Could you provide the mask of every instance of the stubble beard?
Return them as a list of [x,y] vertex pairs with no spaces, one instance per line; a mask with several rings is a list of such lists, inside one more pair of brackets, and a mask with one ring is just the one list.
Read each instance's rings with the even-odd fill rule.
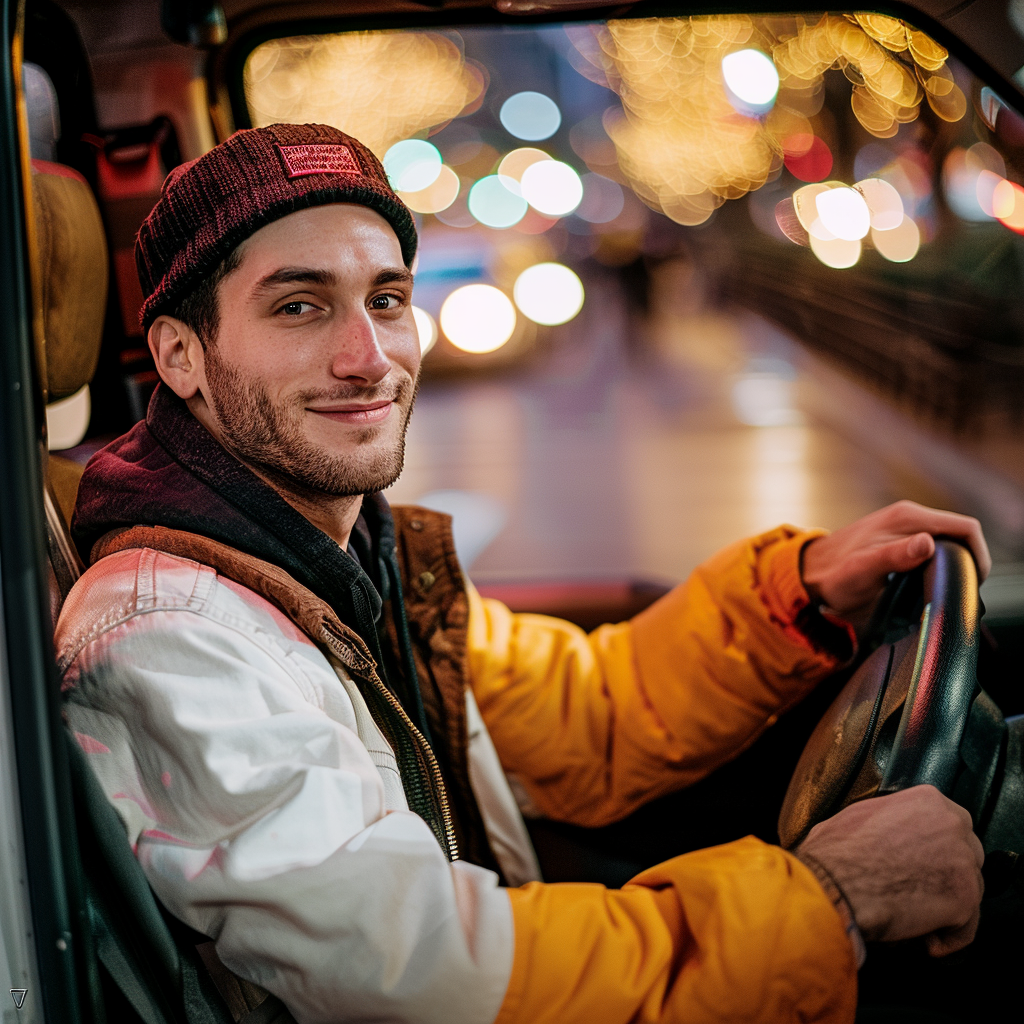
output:
[[[384,490],[395,482],[403,469],[406,435],[419,383],[406,376],[399,384],[366,388],[341,387],[327,391],[300,392],[293,407],[283,408],[275,406],[263,385],[220,359],[212,345],[206,351],[206,375],[224,446],[237,458],[283,487],[311,496],[350,497]],[[395,401],[394,413],[404,415],[396,440],[388,445],[372,444],[381,428],[369,428],[353,436],[354,448],[350,455],[333,455],[308,439],[302,432],[301,423],[307,404],[357,401],[366,403],[388,399]]]

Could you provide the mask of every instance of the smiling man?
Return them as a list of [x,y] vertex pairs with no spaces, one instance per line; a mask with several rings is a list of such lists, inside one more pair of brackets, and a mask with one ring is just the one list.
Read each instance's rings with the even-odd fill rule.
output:
[[161,379],[145,420],[90,461],[80,488],[73,533],[90,567],[67,600],[56,631],[68,716],[155,892],[172,913],[214,941],[204,956],[240,1018],[272,992],[300,1023],[370,1020],[479,1024],[852,1020],[863,940],[924,937],[935,955],[971,941],[981,894],[981,850],[967,813],[927,786],[860,804],[817,826],[794,855],[751,838],[667,860],[620,889],[542,882],[517,801],[557,820],[600,826],[706,775],[741,751],[852,654],[852,623],[872,608],[888,573],[921,564],[939,532],[965,539],[984,574],[989,558],[976,521],[902,502],[830,535],[785,526],[728,548],[636,619],[585,634],[574,626],[483,601],[458,568],[447,518],[420,508],[390,508],[379,493],[399,476],[421,358],[411,305],[415,226],[374,157],[359,142],[328,126],[278,126],[242,132],[170,176],[136,243],[145,328]]

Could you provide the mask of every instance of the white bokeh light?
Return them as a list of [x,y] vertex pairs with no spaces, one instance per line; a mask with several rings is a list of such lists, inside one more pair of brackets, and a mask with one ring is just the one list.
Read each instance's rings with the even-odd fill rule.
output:
[[813,252],[822,263],[835,269],[846,269],[855,265],[860,258],[862,247],[860,240],[849,240],[837,238],[826,240],[821,239],[812,234],[809,238],[810,246]]
[[511,300],[498,288],[484,284],[470,284],[457,289],[450,294],[442,305],[440,316],[441,329],[452,344],[463,351],[471,353],[487,353],[499,348],[507,342],[514,332],[516,323],[516,312]]
[[497,174],[486,176],[475,183],[470,190],[468,197],[468,207],[470,212],[478,221],[486,226],[499,229],[508,228],[519,222],[525,215],[528,209],[527,199],[515,194],[504,184]]
[[835,238],[847,241],[858,241],[867,235],[871,227],[871,215],[866,201],[863,195],[855,189],[843,186],[830,189],[817,195],[815,202],[822,226]]
[[539,324],[551,326],[564,323],[575,317],[582,307],[584,300],[584,289],[579,277],[569,268],[559,263],[547,262],[534,265],[521,273],[515,282],[513,293],[516,305],[525,316]]
[[420,307],[413,305],[412,310],[420,343],[421,355],[425,355],[436,343],[438,332],[437,325],[432,316]]
[[770,57],[757,49],[746,49],[725,55],[721,63],[723,77],[729,90],[740,102],[758,112],[767,111],[774,103],[779,87],[779,76],[776,68]]
[[437,147],[424,140],[408,139],[398,142],[389,148],[382,162],[392,187],[396,192],[417,192],[427,188],[435,182],[441,173],[442,167],[442,157]]
[[514,137],[528,141],[539,141],[551,137],[561,125],[561,113],[556,103],[546,95],[533,91],[523,91],[508,98],[501,107],[499,117],[504,128]]
[[520,182],[523,198],[540,213],[552,217],[563,217],[576,209],[583,197],[583,184],[579,174],[569,165],[553,159],[532,163],[523,173]]

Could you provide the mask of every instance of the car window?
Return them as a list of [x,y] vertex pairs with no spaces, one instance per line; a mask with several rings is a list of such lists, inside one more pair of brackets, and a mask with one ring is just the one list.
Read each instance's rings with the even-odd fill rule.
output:
[[[903,493],[980,514],[1006,558],[1018,558],[1024,524],[1024,473],[1012,447],[976,443],[980,437],[1015,438],[1024,366],[1021,290],[1024,190],[1019,169],[1024,123],[1010,104],[931,36],[892,16],[818,13],[781,17],[732,15],[422,30],[330,32],[265,40],[245,60],[242,85],[252,125],[323,120],[369,143],[420,222],[422,237],[415,295],[427,380],[454,381],[444,402],[423,401],[398,497],[469,488],[504,503],[509,525],[476,565],[480,573],[634,572],[679,577],[729,539],[785,520],[834,526]],[[1003,507],[966,481],[964,466],[1002,481]]]

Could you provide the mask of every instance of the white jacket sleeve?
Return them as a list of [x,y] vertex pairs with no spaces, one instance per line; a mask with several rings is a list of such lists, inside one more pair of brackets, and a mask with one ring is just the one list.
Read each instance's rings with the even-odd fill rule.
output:
[[501,1005],[511,970],[513,942],[509,899],[492,872],[464,863],[449,864],[425,822],[388,794],[387,773],[396,771],[387,751],[371,751],[359,737],[353,697],[317,648],[273,622],[253,620],[255,594],[244,598],[217,582],[218,598],[193,607],[135,609],[75,650],[64,674],[67,719],[125,824],[139,861],[159,898],[177,917],[215,940],[219,957],[231,970],[278,995],[301,1024],[372,1020],[448,1024],[490,1024]]

